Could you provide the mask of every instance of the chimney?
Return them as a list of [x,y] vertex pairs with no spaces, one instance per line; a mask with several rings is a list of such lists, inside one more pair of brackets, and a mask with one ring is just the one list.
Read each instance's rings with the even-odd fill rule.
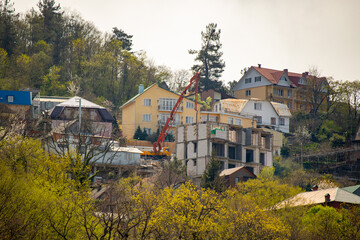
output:
[[302,77],[307,77],[309,73],[310,72],[303,72],[302,75]]
[[141,94],[144,90],[144,85],[142,84],[139,85],[139,91],[138,89],[139,92],[137,93]]
[[261,64],[258,64],[258,68],[261,68]]
[[330,202],[330,195],[328,192],[325,196],[325,204],[328,202]]
[[284,69],[283,71],[287,74],[288,74],[288,69]]

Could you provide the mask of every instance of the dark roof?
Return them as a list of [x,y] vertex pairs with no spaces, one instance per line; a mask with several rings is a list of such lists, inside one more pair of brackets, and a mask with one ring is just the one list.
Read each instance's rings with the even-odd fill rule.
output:
[[114,120],[114,119],[109,112],[105,109],[98,109],[99,113],[101,116],[103,121],[108,122],[113,122]]
[[56,119],[60,117],[62,110],[63,112],[64,106],[55,106],[53,110],[52,110],[50,115],[51,119]]

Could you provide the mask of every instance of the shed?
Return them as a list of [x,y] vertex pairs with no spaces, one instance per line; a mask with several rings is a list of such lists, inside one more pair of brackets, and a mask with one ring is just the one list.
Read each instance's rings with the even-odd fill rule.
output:
[[235,187],[236,183],[241,182],[247,181],[249,179],[255,179],[256,177],[256,175],[252,173],[249,169],[244,166],[239,167],[233,168],[223,170],[219,175],[225,177],[226,183],[227,185],[231,187]]

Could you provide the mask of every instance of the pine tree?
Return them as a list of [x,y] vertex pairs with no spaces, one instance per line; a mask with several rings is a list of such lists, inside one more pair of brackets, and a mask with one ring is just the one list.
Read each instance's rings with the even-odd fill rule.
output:
[[221,164],[219,160],[215,158],[215,154],[213,153],[208,164],[207,165],[205,170],[202,176],[201,183],[201,187],[205,188],[209,188],[214,190],[218,192],[223,192],[225,189],[224,179],[223,178],[219,176],[221,169]]
[[224,91],[223,90],[222,82],[218,80],[221,76],[221,74],[224,70],[225,64],[221,58],[223,54],[220,50],[222,46],[220,42],[220,36],[221,30],[217,30],[217,24],[211,23],[206,26],[206,32],[201,32],[202,38],[202,46],[200,51],[193,50],[189,50],[189,54],[196,54],[195,61],[200,62],[199,64],[195,64],[192,69],[200,72],[200,88],[204,90],[212,89],[220,91]]

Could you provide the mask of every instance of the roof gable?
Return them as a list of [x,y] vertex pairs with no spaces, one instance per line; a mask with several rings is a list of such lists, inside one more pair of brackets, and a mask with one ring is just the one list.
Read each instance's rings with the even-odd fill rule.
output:
[[81,99],[81,107],[86,108],[100,108],[104,109],[105,108],[101,106],[87,100],[77,96],[73,97],[68,100],[57,105],[57,106],[68,107],[79,107],[79,99]]

